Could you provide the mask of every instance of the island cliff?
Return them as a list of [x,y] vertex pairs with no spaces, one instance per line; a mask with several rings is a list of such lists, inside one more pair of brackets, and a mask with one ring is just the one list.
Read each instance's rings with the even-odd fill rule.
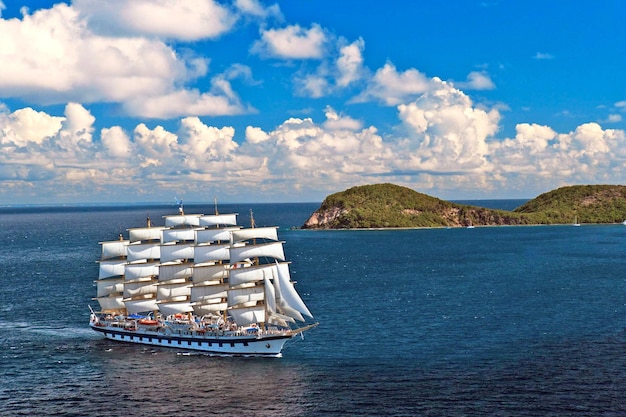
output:
[[512,211],[498,210],[454,203],[426,195],[402,186],[386,183],[353,187],[345,191],[329,195],[322,204],[309,218],[302,227],[306,229],[396,228],[427,227],[452,227],[498,225],[560,224],[572,223],[575,217],[581,223],[618,223],[626,219],[626,186],[616,185],[583,185],[564,187],[543,194]]

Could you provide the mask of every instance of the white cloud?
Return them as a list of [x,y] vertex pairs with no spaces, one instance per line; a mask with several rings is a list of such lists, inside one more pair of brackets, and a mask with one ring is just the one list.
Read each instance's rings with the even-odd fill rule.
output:
[[392,63],[387,62],[382,68],[378,69],[364,91],[352,100],[358,102],[362,102],[374,100],[379,101],[388,106],[397,105],[401,103],[405,103],[426,92],[433,88],[433,83],[437,84],[441,81],[437,78],[430,79],[416,69],[410,69],[403,72],[398,72]]
[[266,141],[269,139],[269,135],[260,128],[256,127],[248,126],[245,132],[246,141],[252,144],[258,144]]
[[206,125],[200,121],[197,117],[187,117],[181,121],[181,127],[179,131],[179,143],[186,157],[186,162],[196,168],[205,164],[206,162],[228,158],[236,150],[239,145],[233,140],[235,130],[231,127],[218,128]]
[[0,144],[20,147],[24,147],[31,143],[41,144],[45,140],[55,136],[61,128],[64,118],[51,116],[44,112],[38,112],[29,107],[27,108],[19,109],[10,114],[0,113]]
[[145,124],[141,123],[134,130],[133,135],[134,141],[138,146],[138,157],[146,162],[142,165],[147,166],[161,165],[160,159],[171,160],[173,157],[177,142],[177,136],[173,133],[167,131],[161,125],[153,129],[149,129]]
[[501,187],[508,187],[512,189],[526,190],[536,188],[545,190],[566,184],[613,183],[623,182],[623,168],[626,161],[626,136],[623,130],[605,130],[595,123],[589,123],[578,126],[573,132],[559,134],[547,126],[523,124],[517,126],[517,137],[492,144],[491,153],[492,161],[499,171]]
[[[225,77],[246,76],[243,65],[237,70],[234,66],[229,69],[230,75],[219,74],[213,77],[211,92],[202,92],[181,87],[194,78],[205,75],[208,65],[205,59],[193,56],[182,59],[166,44],[156,39],[133,37],[107,37],[95,35],[74,8],[61,3],[52,8],[39,10],[32,15],[24,14],[23,19],[0,20],[0,79],[0,96],[20,98],[37,103],[45,104],[72,101],[85,103],[98,102],[119,103],[134,115],[142,117],[178,117],[182,115],[210,115],[239,114],[254,110],[242,105]],[[179,107],[165,103],[172,98]],[[138,0],[137,6],[148,4]]]
[[488,140],[497,132],[500,116],[497,110],[487,111],[474,107],[469,97],[449,84],[441,81],[434,81],[435,88],[431,91],[427,92],[411,103],[398,106],[399,116],[407,128],[407,137],[399,147],[404,151],[395,151],[398,155],[398,169],[408,171],[422,171],[436,173],[485,172],[494,169],[488,160]]
[[554,59],[554,56],[552,54],[548,53],[541,52],[537,52],[533,57],[534,59],[541,60],[549,60]]
[[332,87],[327,76],[323,66],[319,66],[317,73],[300,75],[294,77],[294,82],[296,86],[296,94],[302,96],[313,98],[319,98],[327,95],[332,91]]
[[237,20],[237,16],[227,8],[212,0],[73,0],[72,6],[87,18],[90,27],[100,34],[108,37],[123,36],[137,36],[156,37],[192,41],[207,38],[215,38],[229,31]]
[[362,54],[364,49],[364,42],[362,38],[350,44],[340,48],[340,55],[336,62],[337,69],[339,74],[336,83],[338,87],[345,87],[362,78],[364,70],[363,67],[363,58]]
[[140,123],[130,135],[117,125],[94,132],[94,117],[83,106],[73,103],[67,104],[63,117],[49,115],[26,108],[0,114],[3,129],[0,134],[0,176],[4,183],[0,195],[17,191],[57,201],[63,197],[59,190],[97,194],[97,201],[119,201],[120,195],[162,195],[182,189],[199,199],[206,199],[206,190],[219,183],[219,193],[226,198],[242,194],[254,198],[262,192],[279,200],[312,192],[327,194],[353,185],[376,182],[378,178],[426,191],[435,188],[441,193],[461,187],[467,193],[484,193],[489,189],[529,192],[536,190],[543,191],[566,183],[623,182],[623,168],[626,163],[626,137],[623,130],[604,129],[596,123],[582,124],[570,133],[559,133],[548,126],[526,123],[517,125],[514,138],[495,139],[500,115],[497,110],[477,109],[468,96],[444,82],[438,80],[431,89],[410,103],[397,106],[403,130],[396,129],[393,137],[383,138],[374,126],[364,127],[362,122],[327,107],[325,120],[318,123],[308,118],[290,118],[269,132],[252,125],[245,129],[245,142],[237,144],[233,127],[208,126],[196,117],[182,118],[177,132],[171,132],[161,126],[150,128]]
[[347,130],[356,131],[362,129],[363,125],[360,121],[354,119],[348,116],[341,116],[333,109],[327,106],[325,113],[327,119],[323,126],[327,129],[331,131],[343,130]]
[[495,85],[487,73],[483,71],[473,71],[468,74],[466,81],[462,82],[457,82],[453,84],[459,88],[465,90],[490,90],[495,88]]
[[328,49],[328,53],[313,72],[304,66],[294,77],[294,82],[297,94],[304,97],[319,98],[332,94],[348,87],[356,83],[364,78],[367,72],[363,65],[363,61],[362,52],[364,48],[364,41],[360,39],[348,45],[343,38],[336,40],[330,37],[327,39]]
[[100,135],[102,144],[108,154],[113,157],[116,158],[126,159],[132,156],[132,145],[128,136],[120,126],[114,126],[110,128],[105,128],[101,130]]
[[211,92],[202,93],[197,90],[180,90],[154,97],[142,96],[128,99],[123,105],[128,114],[149,118],[157,118],[166,119],[178,117],[182,114],[202,116],[207,115],[234,115],[252,112],[255,109],[243,106],[237,96],[232,90],[228,81],[222,78],[213,79],[214,86]]
[[318,24],[313,24],[308,30],[298,25],[291,25],[281,29],[269,29],[261,31],[261,39],[252,46],[251,51],[265,57],[284,59],[321,59],[324,55],[324,49],[327,38],[325,31]]
[[265,8],[259,1],[255,0],[235,0],[234,4],[242,13],[253,16],[265,19],[269,17],[274,17],[278,19],[282,19],[282,14],[280,8],[278,4],[274,4]]

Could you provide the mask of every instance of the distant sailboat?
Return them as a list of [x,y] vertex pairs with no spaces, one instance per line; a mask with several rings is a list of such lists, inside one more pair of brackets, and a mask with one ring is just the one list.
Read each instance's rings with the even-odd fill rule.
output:
[[574,221],[573,226],[577,226],[575,227],[581,226],[580,222],[579,224],[578,221],[577,217],[576,215]]

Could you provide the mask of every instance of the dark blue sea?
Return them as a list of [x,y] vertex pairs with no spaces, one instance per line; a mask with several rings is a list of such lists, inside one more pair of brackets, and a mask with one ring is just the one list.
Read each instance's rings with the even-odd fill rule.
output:
[[[93,282],[98,273],[99,241],[114,239],[128,227],[143,225],[148,213],[155,224],[163,224],[161,216],[177,211],[174,206],[0,208],[0,415],[5,416],[563,416],[626,416],[626,226],[620,225],[446,228],[409,230],[319,231],[296,230],[319,204],[220,205],[220,212],[238,212],[243,225],[252,208],[257,226],[278,224],[297,288],[321,325],[285,346],[282,358],[232,358],[189,355],[175,349],[145,347],[104,340],[88,328],[89,304],[95,307]],[[186,207],[187,212],[213,213],[213,206]]]

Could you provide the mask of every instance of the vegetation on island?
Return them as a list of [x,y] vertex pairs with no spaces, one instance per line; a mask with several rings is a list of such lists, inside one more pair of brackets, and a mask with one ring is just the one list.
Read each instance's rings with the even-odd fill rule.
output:
[[474,206],[454,203],[423,194],[402,186],[387,183],[373,185],[357,186],[328,196],[318,210],[314,212],[302,227],[308,229],[396,228],[429,227],[449,227],[501,225],[560,224],[573,223],[575,219],[580,223],[618,223],[626,219],[626,186],[612,185],[586,185],[563,187],[541,195],[512,211],[490,209]]

